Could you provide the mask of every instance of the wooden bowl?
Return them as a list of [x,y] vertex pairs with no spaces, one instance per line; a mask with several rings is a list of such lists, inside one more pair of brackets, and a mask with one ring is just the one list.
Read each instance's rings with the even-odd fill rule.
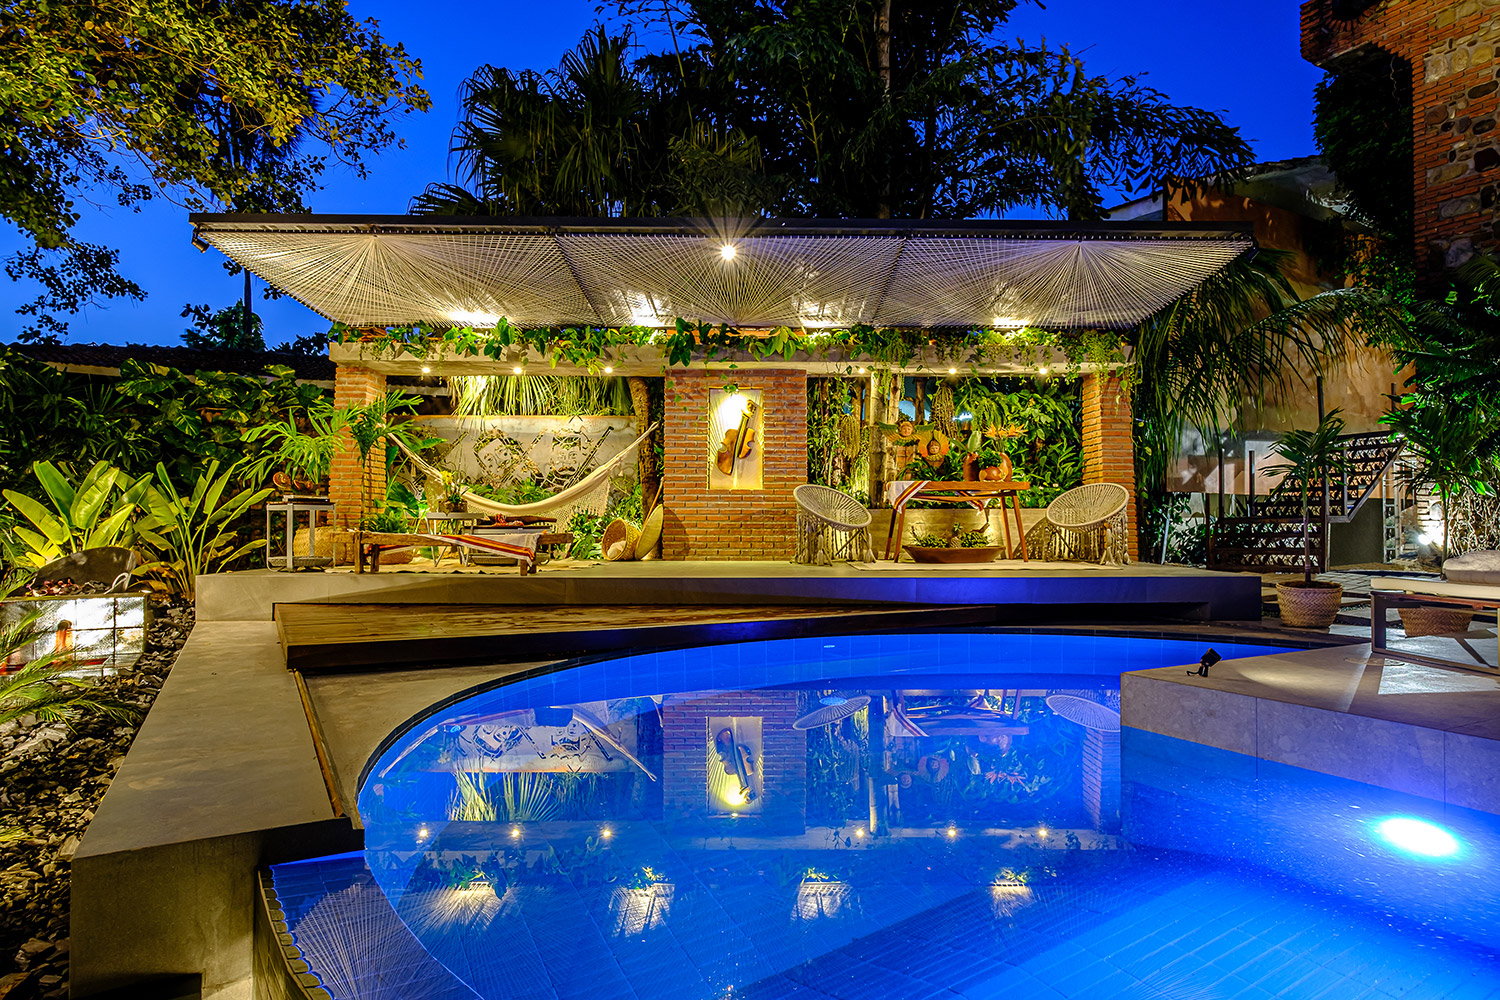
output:
[[1002,546],[973,547],[967,548],[929,547],[904,544],[903,548],[917,563],[940,564],[982,563],[993,561],[1003,550]]

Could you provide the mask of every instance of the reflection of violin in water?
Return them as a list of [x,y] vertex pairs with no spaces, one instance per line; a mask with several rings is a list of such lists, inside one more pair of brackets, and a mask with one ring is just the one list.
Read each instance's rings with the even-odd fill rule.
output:
[[736,461],[748,457],[755,437],[752,421],[758,405],[747,399],[737,428],[733,428],[725,432],[721,449],[716,454],[715,463],[718,470],[726,476],[733,474]]
[[727,727],[720,730],[715,737],[715,749],[727,775],[735,776],[739,783],[741,792],[747,801],[752,801],[757,797],[750,780],[753,767],[748,749],[736,740],[733,731]]

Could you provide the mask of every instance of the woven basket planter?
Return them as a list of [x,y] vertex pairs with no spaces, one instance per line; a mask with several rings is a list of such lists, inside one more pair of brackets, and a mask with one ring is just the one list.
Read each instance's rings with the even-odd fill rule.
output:
[[1449,608],[1428,607],[1398,608],[1399,614],[1407,637],[1414,637],[1466,632],[1474,615],[1474,611]]
[[[615,518],[606,528],[600,540],[601,550],[606,560],[619,561],[635,559],[636,547],[640,537],[640,528],[623,519]],[[624,543],[617,547],[617,543]]]
[[1311,587],[1299,581],[1288,583],[1278,583],[1276,589],[1282,625],[1295,628],[1326,629],[1332,625],[1340,608],[1343,594],[1342,587],[1337,584],[1327,584],[1315,581]]

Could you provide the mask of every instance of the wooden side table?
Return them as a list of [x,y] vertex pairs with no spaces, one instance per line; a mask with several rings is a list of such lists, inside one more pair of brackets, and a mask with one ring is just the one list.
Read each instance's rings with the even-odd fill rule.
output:
[[[983,481],[929,482],[918,491],[906,497],[894,511],[888,530],[885,557],[899,562],[904,532],[906,505],[916,500],[970,505],[973,501],[1000,500],[1002,519],[1006,537],[1006,554],[1010,554],[1012,547],[1009,516],[1013,513],[1019,540],[1019,549],[1022,561],[1029,561],[1018,493],[1030,490],[1029,482],[1008,480],[1004,481]],[[1008,497],[1011,501],[1011,508],[1007,510],[1005,502]],[[895,554],[892,558],[893,538],[895,545]]]

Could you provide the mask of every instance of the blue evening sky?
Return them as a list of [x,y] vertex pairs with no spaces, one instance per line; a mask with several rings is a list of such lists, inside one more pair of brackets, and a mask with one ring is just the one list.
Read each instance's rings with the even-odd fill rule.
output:
[[[1311,135],[1312,89],[1321,73],[1298,55],[1298,3],[1294,0],[1256,0],[1222,5],[1172,0],[1126,5],[1114,0],[1049,0],[1046,10],[1024,5],[1013,14],[1007,34],[1033,43],[1042,40],[1083,52],[1090,72],[1113,76],[1145,72],[1147,82],[1177,102],[1220,111],[1250,139],[1262,161],[1315,153]],[[550,69],[596,19],[594,0],[504,0],[481,3],[349,0],[355,16],[376,18],[387,40],[399,40],[423,62],[424,85],[434,98],[432,111],[396,123],[407,148],[388,151],[369,162],[370,177],[362,182],[341,169],[308,201],[315,211],[329,213],[403,213],[410,197],[429,182],[446,178],[448,140],[456,119],[458,86],[477,66],[488,63],[516,68]],[[77,235],[121,251],[120,270],[148,291],[144,303],[113,303],[72,317],[67,342],[176,344],[186,323],[179,315],[186,301],[222,307],[238,299],[243,279],[226,274],[218,252],[193,249],[185,211],[160,198],[136,213],[108,206],[85,207]],[[265,318],[268,344],[327,328],[327,322],[291,299],[260,300],[258,278],[256,308]],[[24,322],[11,311],[36,293],[26,285],[7,283],[0,301],[0,340],[12,341]],[[0,235],[0,256],[22,245],[14,232]]]

